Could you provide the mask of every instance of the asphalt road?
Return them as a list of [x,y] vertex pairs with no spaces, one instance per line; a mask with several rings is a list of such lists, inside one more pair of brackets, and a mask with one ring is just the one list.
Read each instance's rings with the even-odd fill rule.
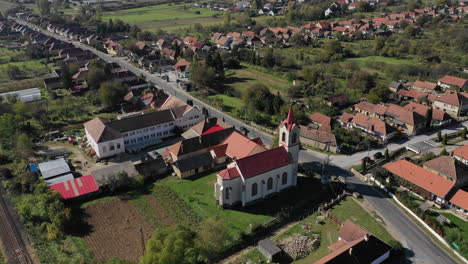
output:
[[[367,155],[367,151],[348,156],[331,156],[329,170],[333,175],[344,176],[348,182],[354,183],[358,191],[362,193],[364,197],[375,209],[384,220],[386,224],[391,226],[394,231],[396,237],[408,250],[407,254],[411,263],[426,264],[451,264],[457,262],[433,241],[431,237],[416,224],[401,210],[387,198],[383,197],[379,192],[346,170],[349,166],[359,162],[362,157]],[[122,58],[114,57],[96,50],[88,46],[78,42],[73,42],[76,46],[89,50],[105,60],[110,62],[114,62],[128,69],[139,76],[142,74],[150,81],[160,88],[184,101],[188,99],[192,100],[194,104],[208,109],[210,115],[222,119],[238,128],[244,127],[250,130],[249,137],[260,137],[265,144],[271,145],[272,141],[272,137],[247,125],[240,120],[234,118],[208,105],[193,97],[184,91],[177,88],[174,82],[166,82],[156,76],[136,67]],[[322,163],[326,155],[308,150],[305,150],[300,152],[300,161],[307,163],[312,163],[318,166]],[[45,34],[65,41],[69,40],[57,36],[39,28]],[[391,146],[396,148],[402,146],[400,142]],[[21,23],[24,21],[16,21]],[[378,150],[373,150],[373,153]]]

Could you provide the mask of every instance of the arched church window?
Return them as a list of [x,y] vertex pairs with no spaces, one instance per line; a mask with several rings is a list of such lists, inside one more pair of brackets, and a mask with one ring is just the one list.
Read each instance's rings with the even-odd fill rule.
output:
[[273,187],[273,179],[270,177],[267,182],[267,190],[271,190]]
[[288,178],[287,172],[284,172],[282,175],[282,185],[283,185],[287,184]]
[[282,134],[282,141],[284,142],[286,139],[286,134],[284,131]]

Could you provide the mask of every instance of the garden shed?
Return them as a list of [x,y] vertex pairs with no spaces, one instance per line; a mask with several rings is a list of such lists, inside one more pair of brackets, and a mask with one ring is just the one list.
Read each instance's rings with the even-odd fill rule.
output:
[[268,259],[273,262],[277,262],[281,254],[282,250],[275,244],[269,239],[265,239],[258,242],[258,250]]

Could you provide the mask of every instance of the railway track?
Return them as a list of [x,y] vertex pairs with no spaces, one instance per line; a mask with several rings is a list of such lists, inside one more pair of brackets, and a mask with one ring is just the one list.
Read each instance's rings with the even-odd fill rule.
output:
[[9,211],[7,205],[3,196],[3,189],[4,188],[0,187],[0,238],[2,242],[5,252],[7,259],[7,264],[34,264],[26,248],[25,244],[17,227],[14,222],[14,220]]

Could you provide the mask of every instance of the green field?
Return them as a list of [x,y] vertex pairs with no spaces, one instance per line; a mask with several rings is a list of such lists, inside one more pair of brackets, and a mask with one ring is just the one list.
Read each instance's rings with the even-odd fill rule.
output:
[[[316,234],[320,234],[321,239],[319,248],[304,258],[293,263],[301,264],[312,263],[331,252],[328,248],[329,245],[337,241],[338,237],[337,237],[340,227],[327,218],[322,225],[315,222],[320,213],[315,213],[280,235],[273,238],[274,241],[280,240],[295,234],[309,235]],[[372,216],[366,211],[352,198],[348,198],[339,204],[334,206],[329,212],[338,219],[343,222],[348,219],[361,226],[379,238],[386,242],[388,242],[393,239],[383,226],[375,220],[375,216]],[[248,255],[242,257],[246,259],[253,256],[258,258],[258,255],[254,252],[249,252]],[[309,231],[304,230],[302,227],[305,223],[310,227]]]
[[242,100],[240,98],[228,96],[229,95],[219,94],[217,95],[209,96],[209,98],[219,98],[223,100],[223,112],[225,112],[231,115],[235,115],[237,110],[238,112],[244,104]]
[[[217,218],[223,221],[229,229],[232,235],[239,235],[241,232],[246,231],[249,225],[261,224],[266,221],[272,218],[271,216],[259,214],[255,214],[236,210],[222,209],[216,205],[214,194],[214,188],[213,184],[216,180],[216,173],[215,173],[196,179],[183,179],[181,180],[174,176],[168,177],[157,183],[168,186],[172,189],[200,216],[204,219],[211,218]],[[159,194],[155,193],[155,197]]]
[[291,84],[289,81],[282,79],[271,74],[259,71],[250,67],[246,67],[236,70],[232,70],[227,73],[227,79],[225,83],[229,86],[233,87],[239,91],[243,92],[250,86],[258,83],[263,84],[269,88],[271,92],[275,93],[277,92],[284,93]]
[[[114,19],[119,19],[127,23],[136,24],[143,29],[151,31],[154,31],[158,29],[173,30],[181,27],[193,25],[197,23],[204,25],[212,23],[221,22],[223,18],[217,18],[212,16],[218,15],[222,15],[222,12],[210,10],[203,8],[196,8],[191,4],[183,4],[173,5],[166,4],[162,5],[157,5],[145,7],[121,10],[108,12],[104,12],[103,19],[105,21],[111,18]],[[196,14],[197,10],[201,14]]]

